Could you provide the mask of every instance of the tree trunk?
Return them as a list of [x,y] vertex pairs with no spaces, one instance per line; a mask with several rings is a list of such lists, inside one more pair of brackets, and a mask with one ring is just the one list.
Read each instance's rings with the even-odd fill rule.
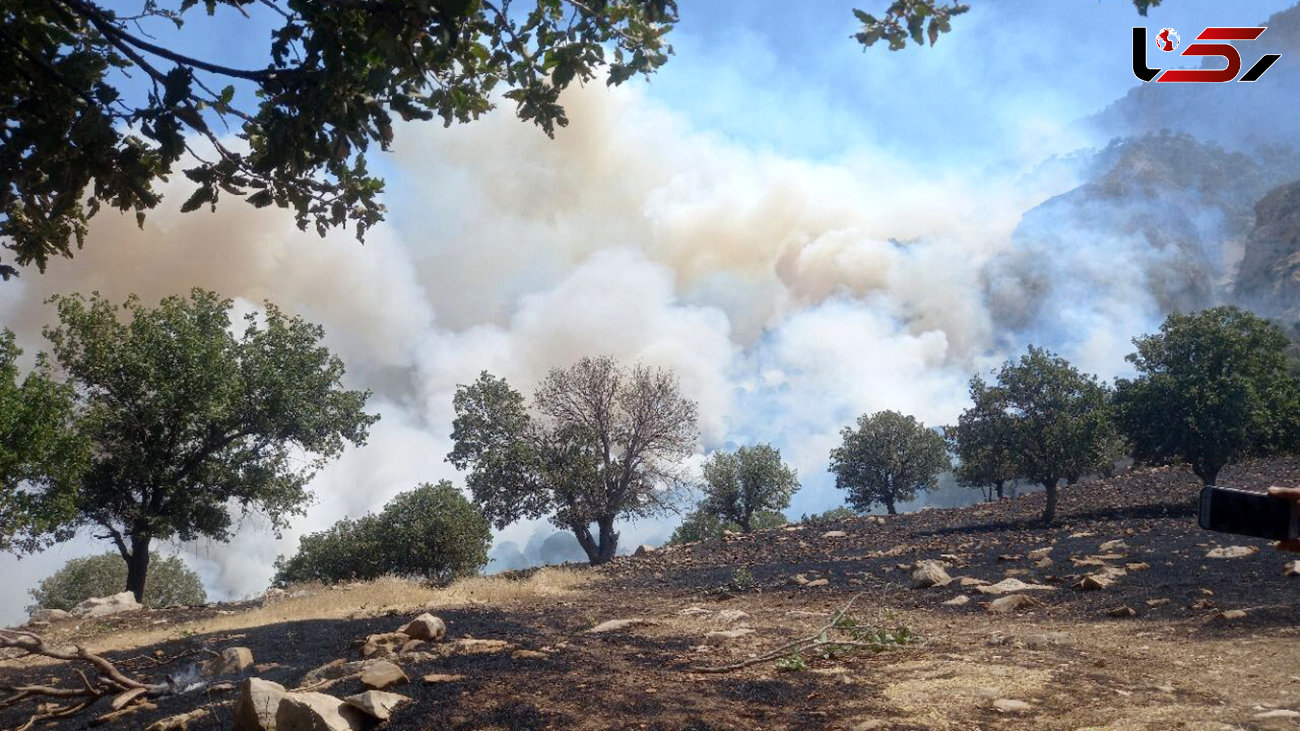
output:
[[585,525],[571,525],[570,528],[573,533],[586,554],[590,565],[597,565],[600,563],[599,558],[599,547],[591,534],[589,527]]
[[748,533],[752,532],[752,514],[747,512],[742,517],[742,519],[739,523],[743,533]]
[[1203,480],[1203,485],[1210,486],[1216,485],[1217,477],[1223,466],[1222,464],[1194,464],[1193,469],[1194,473]]
[[1046,499],[1043,516],[1043,522],[1050,525],[1054,520],[1057,503],[1058,494],[1057,487],[1058,478],[1053,477],[1044,481],[1046,495]]
[[148,534],[138,534],[131,537],[131,555],[126,559],[128,568],[126,590],[131,591],[137,602],[143,603],[145,589],[150,558],[149,549],[151,538]]
[[1001,501],[1004,497],[1004,489],[1005,481],[998,481],[996,484],[996,495],[998,500]]
[[884,500],[888,515],[897,515],[897,513],[894,499],[892,494],[887,494]]
[[618,533],[613,530],[614,516],[604,516],[598,520],[599,534],[599,541],[598,564],[608,563],[614,557],[619,537]]

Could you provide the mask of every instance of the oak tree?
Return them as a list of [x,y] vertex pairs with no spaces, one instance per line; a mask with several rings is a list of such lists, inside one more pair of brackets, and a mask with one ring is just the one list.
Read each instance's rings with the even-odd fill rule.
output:
[[829,469],[836,477],[836,487],[847,492],[847,504],[857,511],[866,511],[876,504],[882,504],[890,515],[896,514],[896,503],[913,499],[918,491],[936,487],[938,475],[951,467],[944,438],[911,416],[888,410],[859,417],[856,428],[846,426],[841,432],[843,443],[831,451]]
[[741,446],[733,452],[718,451],[713,453],[703,466],[704,497],[699,510],[718,516],[721,520],[738,525],[743,533],[754,530],[753,517],[760,512],[778,512],[788,507],[792,496],[800,488],[796,471],[785,464],[781,459],[780,451],[769,444],[758,444],[753,446]]

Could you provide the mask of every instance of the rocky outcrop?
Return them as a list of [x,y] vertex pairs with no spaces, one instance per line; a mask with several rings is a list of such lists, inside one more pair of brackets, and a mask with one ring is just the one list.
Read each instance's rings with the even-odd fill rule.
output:
[[1234,290],[1236,300],[1242,305],[1270,317],[1276,317],[1286,322],[1300,321],[1300,181],[1295,181],[1272,190],[1255,204],[1255,225],[1247,239]]
[[126,591],[111,596],[90,598],[77,605],[71,612],[75,616],[83,618],[95,618],[124,612],[140,610],[145,607],[136,601],[132,592]]

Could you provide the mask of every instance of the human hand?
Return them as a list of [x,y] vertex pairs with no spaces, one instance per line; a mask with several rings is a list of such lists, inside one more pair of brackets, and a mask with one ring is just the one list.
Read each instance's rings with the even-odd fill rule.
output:
[[[1293,514],[1300,514],[1300,487],[1292,487],[1270,486],[1267,491],[1268,495],[1288,501],[1292,503]],[[1276,546],[1278,550],[1300,553],[1300,538],[1296,538],[1279,542]]]

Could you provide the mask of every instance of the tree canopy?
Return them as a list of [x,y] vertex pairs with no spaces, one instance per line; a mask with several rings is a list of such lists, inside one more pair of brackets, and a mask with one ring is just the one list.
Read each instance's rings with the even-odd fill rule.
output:
[[781,459],[780,451],[769,444],[759,444],[752,446],[741,446],[733,452],[718,451],[713,453],[703,466],[704,497],[699,510],[718,516],[721,520],[737,524],[744,533],[753,531],[753,517],[762,511],[778,512],[789,506],[790,500],[799,487],[796,471],[786,465]]
[[119,307],[98,296],[55,296],[60,324],[46,329],[56,362],[75,395],[77,431],[91,444],[91,461],[80,477],[73,527],[86,526],[112,542],[128,565],[127,587],[140,597],[145,586],[150,544],[154,539],[229,538],[235,511],[262,513],[277,531],[311,499],[306,486],[318,468],[341,453],[346,443],[364,444],[369,426],[379,418],[362,411],[369,393],[342,388],[343,363],[320,344],[324,331],[267,303],[263,317],[248,314],[243,335],[235,336],[228,316],[232,302],[197,288],[187,297],[168,297],[152,309],[133,296]]
[[42,355],[35,366],[20,382],[17,358],[23,353],[15,344],[13,333],[7,329],[0,332],[0,550],[20,549],[35,550],[56,537],[68,537],[65,527],[75,516],[78,481],[88,462],[90,444],[76,428],[73,387],[56,380],[46,359]]
[[937,483],[937,476],[951,466],[943,437],[911,416],[892,411],[883,411],[859,417],[856,428],[846,426],[842,431],[843,444],[831,451],[829,469],[836,477],[836,487],[847,492],[847,503],[855,510],[866,511],[876,504],[882,504],[890,515],[896,514],[896,503],[913,499],[917,491],[933,488]]
[[1214,484],[1222,467],[1241,458],[1300,449],[1300,381],[1291,375],[1287,356],[1290,340],[1279,327],[1247,311],[1232,307],[1219,307],[1192,314],[1171,314],[1156,334],[1135,338],[1136,351],[1127,357],[1139,373],[1136,378],[1117,381],[1116,405],[1118,422],[1131,443],[1135,460],[1157,464],[1187,463],[1205,484]]
[[280,585],[318,581],[326,583],[372,579],[387,575],[417,578],[441,584],[477,574],[488,562],[491,533],[487,518],[447,480],[434,484],[423,484],[412,490],[400,493],[387,503],[379,514],[341,520],[326,530],[304,536],[293,556],[277,558],[275,582]]
[[570,367],[552,369],[534,393],[535,416],[527,411],[523,397],[503,380],[483,371],[476,383],[459,387],[454,398],[453,449],[447,459],[458,469],[470,471],[466,482],[476,502],[498,528],[523,518],[550,516],[555,526],[572,531],[593,565],[606,562],[614,557],[619,535],[614,529],[616,520],[657,514],[671,510],[673,489],[686,482],[678,463],[695,449],[698,405],[682,396],[677,379],[671,372],[638,365],[627,368],[608,357],[584,358]]
[[681,524],[675,529],[668,542],[670,544],[681,544],[719,538],[727,531],[735,533],[758,531],[779,527],[789,522],[782,512],[771,510],[762,510],[754,513],[751,517],[749,531],[745,531],[740,524],[720,518],[717,514],[698,507],[686,514]]
[[969,391],[973,405],[960,415],[956,426],[945,429],[945,436],[958,460],[954,471],[958,484],[968,487],[990,487],[989,497],[1003,497],[1005,486],[1019,477],[1011,420],[995,393],[982,378],[976,376],[970,380]]
[[[28,591],[35,603],[29,610],[40,608],[70,610],[87,598],[108,596],[120,592],[126,581],[127,566],[116,552],[110,552],[94,556],[72,559],[56,572]],[[198,605],[206,603],[207,598],[198,575],[178,556],[154,557],[150,561],[151,566],[142,601],[146,606],[156,608],[180,605]]]

